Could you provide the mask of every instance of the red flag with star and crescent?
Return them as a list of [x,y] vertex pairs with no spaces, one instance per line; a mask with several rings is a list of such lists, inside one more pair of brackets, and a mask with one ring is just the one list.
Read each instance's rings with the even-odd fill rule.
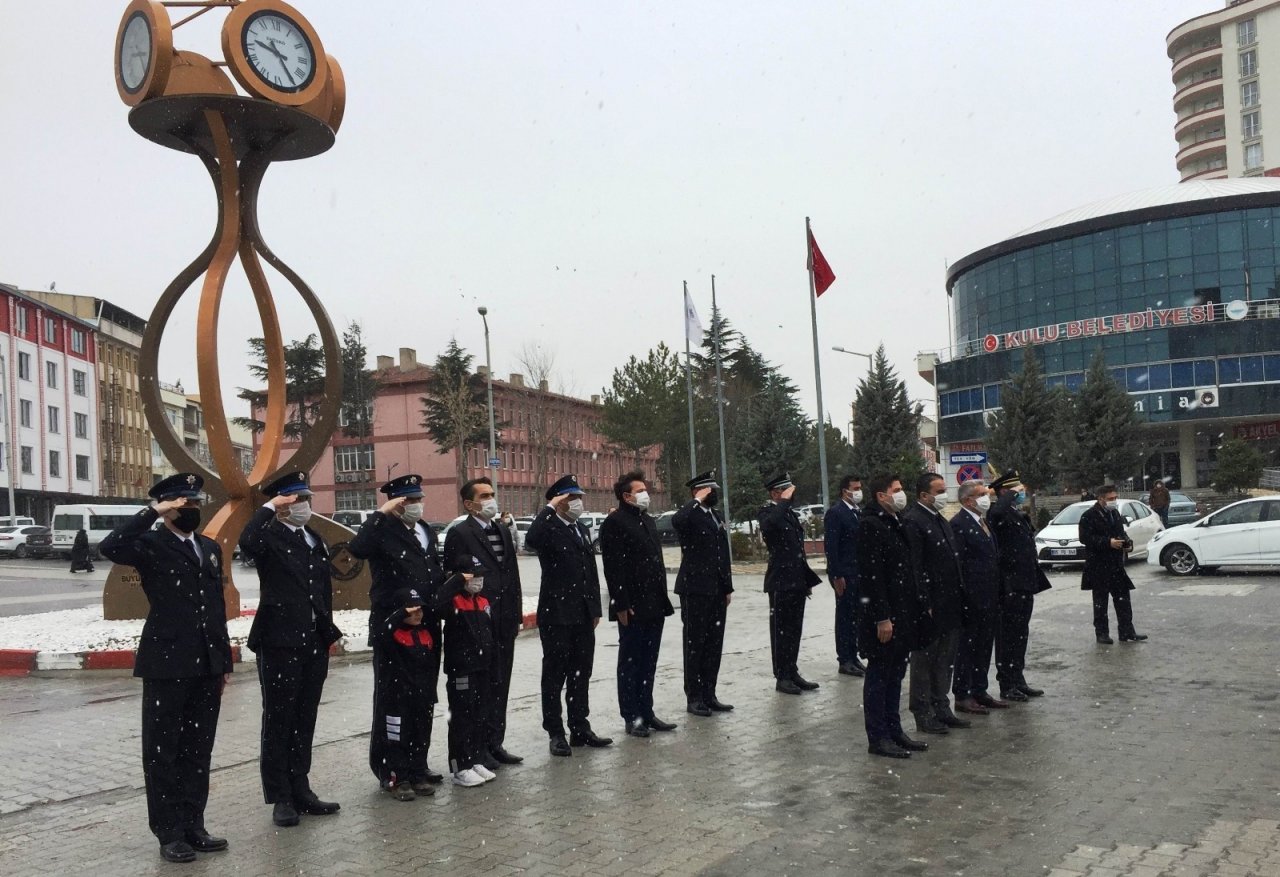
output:
[[808,233],[809,253],[809,266],[813,273],[816,296],[820,296],[834,283],[836,276],[821,251],[810,229]]

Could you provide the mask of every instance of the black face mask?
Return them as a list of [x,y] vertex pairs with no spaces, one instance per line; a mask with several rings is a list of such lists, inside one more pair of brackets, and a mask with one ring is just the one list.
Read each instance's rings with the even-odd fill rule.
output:
[[178,510],[176,515],[172,522],[176,529],[188,534],[193,533],[199,526],[201,522],[201,510],[198,508],[182,508]]
[[704,498],[708,507],[714,507],[718,505],[720,500],[719,491],[713,490]]

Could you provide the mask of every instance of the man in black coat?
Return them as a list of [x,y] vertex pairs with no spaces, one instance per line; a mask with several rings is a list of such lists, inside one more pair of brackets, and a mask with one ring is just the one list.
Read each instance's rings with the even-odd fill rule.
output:
[[674,514],[672,525],[679,538],[682,554],[674,590],[680,599],[684,668],[684,686],[689,714],[706,717],[715,712],[729,712],[734,706],[720,701],[716,694],[728,608],[733,591],[728,532],[720,515],[715,508],[719,501],[719,488],[713,470],[685,482],[693,497]]
[[787,473],[765,482],[771,501],[760,510],[758,519],[769,556],[763,590],[769,595],[771,652],[777,691],[794,695],[819,688],[818,683],[807,681],[799,674],[797,665],[806,602],[814,585],[822,582],[809,566],[804,553],[804,529],[791,504],[795,487]]
[[861,514],[862,491],[861,478],[855,475],[845,475],[840,482],[840,496],[824,514],[824,543],[829,581],[835,593],[835,640],[839,673],[859,677],[864,675],[865,667],[859,659],[857,632],[862,607],[856,559],[857,532]]
[[522,758],[504,749],[510,679],[513,666],[515,642],[523,623],[522,592],[516,547],[510,529],[501,521],[495,489],[489,478],[477,478],[464,483],[460,492],[469,517],[452,527],[446,537],[444,548],[445,567],[450,572],[482,576],[484,582],[481,594],[489,600],[496,638],[496,651],[494,663],[489,672],[491,687],[486,736],[488,753],[481,753],[481,762],[491,771],[499,764],[513,765],[522,762]]
[[1097,643],[1114,644],[1109,634],[1108,611],[1108,595],[1114,603],[1120,642],[1142,642],[1148,637],[1138,634],[1134,627],[1129,592],[1135,588],[1125,569],[1127,555],[1133,545],[1125,532],[1123,520],[1118,509],[1117,488],[1113,485],[1105,485],[1096,491],[1097,502],[1083,513],[1078,526],[1080,540],[1085,549],[1086,557],[1081,584],[1082,590],[1091,590],[1093,597],[1093,620]]
[[[589,724],[589,684],[594,661],[595,631],[602,613],[598,572],[588,529],[577,520],[584,511],[583,493],[574,475],[565,475],[545,491],[548,504],[534,519],[526,535],[526,545],[537,552],[542,574],[537,610],[538,630],[543,649],[541,685],[543,726],[550,739],[550,754],[563,757],[572,755],[571,746],[607,747],[613,739],[596,735]],[[561,706],[561,691],[565,691],[570,737],[566,742]]]
[[310,786],[309,775],[316,718],[329,663],[329,646],[342,637],[332,619],[332,591],[328,550],[320,535],[308,527],[311,494],[305,472],[289,472],[261,489],[270,500],[259,509],[239,537],[241,553],[254,560],[260,584],[260,601],[246,645],[256,654],[263,713],[260,741],[260,768],[265,802],[273,805],[273,822],[282,828],[299,824],[299,814],[328,815],[339,811],[339,804],[320,800]]
[[999,618],[1000,582],[997,545],[994,534],[985,518],[991,504],[990,491],[981,481],[973,480],[961,485],[957,494],[962,509],[950,520],[958,544],[967,608],[956,657],[953,690],[956,711],[986,716],[990,709],[1006,709],[1009,704],[988,694],[988,678]]
[[[149,492],[154,502],[104,538],[99,551],[113,562],[136,568],[150,605],[136,654],[133,676],[143,679],[141,744],[150,829],[159,841],[161,855],[167,862],[194,862],[197,852],[226,850],[227,840],[209,835],[203,819],[208,796],[210,764],[222,692],[233,666],[223,593],[221,549],[216,542],[197,533],[203,482],[198,474],[180,473],[158,482]],[[151,529],[158,519],[163,521],[161,528]]]
[[1001,612],[996,644],[997,679],[1000,685],[1002,699],[1025,703],[1029,698],[1041,696],[1045,692],[1027,685],[1024,673],[1030,621],[1034,606],[1034,595],[1051,587],[1039,565],[1034,540],[1034,529],[1027,514],[1021,508],[1026,500],[1026,491],[1017,472],[1012,471],[991,482],[997,497],[988,514],[988,522],[995,534],[998,549],[1001,580]]
[[622,474],[614,486],[614,493],[620,504],[606,518],[600,528],[599,538],[606,582],[610,597],[608,617],[618,625],[617,687],[620,712],[628,735],[645,738],[653,731],[675,731],[676,725],[656,718],[653,705],[653,688],[665,619],[674,612],[667,591],[667,580],[661,545],[653,520],[647,513],[650,500],[642,471],[633,471]]
[[[374,629],[400,608],[396,594],[415,588],[427,605],[434,605],[437,590],[445,580],[445,573],[437,557],[435,534],[423,519],[423,493],[419,474],[406,474],[384,484],[379,489],[387,498],[381,508],[367,519],[347,546],[351,554],[368,562],[371,568],[370,644],[374,652],[375,686],[377,668],[384,663],[378,659],[379,640],[373,636]],[[413,791],[420,796],[431,795],[434,791],[430,784],[439,784],[444,776],[427,768],[424,778],[412,782]],[[422,627],[437,645],[442,641],[440,618],[433,612],[424,612]],[[434,663],[427,688],[433,705],[437,698],[440,652],[437,646],[428,656]],[[371,763],[371,769],[389,791],[382,766]],[[373,719],[374,740],[381,717],[375,715]]]
[[899,516],[907,507],[907,496],[897,475],[878,475],[868,483],[875,500],[863,516],[859,528],[857,554],[862,593],[866,604],[858,637],[868,659],[863,691],[864,718],[871,754],[896,758],[909,758],[912,751],[926,751],[929,744],[909,738],[902,729],[899,711],[901,690],[910,651],[916,647],[917,627],[927,599],[917,579],[909,532]]

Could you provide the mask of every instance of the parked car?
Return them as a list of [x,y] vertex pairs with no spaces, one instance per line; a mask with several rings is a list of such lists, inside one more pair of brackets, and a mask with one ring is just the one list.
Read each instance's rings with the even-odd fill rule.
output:
[[[1206,510],[1198,503],[1184,493],[1178,492],[1170,492],[1170,503],[1168,513],[1168,527],[1176,525],[1193,522],[1202,517]],[[1149,503],[1149,493],[1143,493],[1140,499],[1144,503]]]
[[[1078,534],[1079,522],[1084,512],[1096,503],[1084,500],[1065,507],[1035,538],[1040,565],[1048,567],[1058,564],[1082,564],[1085,559],[1085,551]],[[1164,528],[1158,516],[1148,505],[1136,500],[1122,499],[1119,503],[1119,510],[1125,522],[1125,530],[1134,547],[1129,557],[1133,559],[1147,556],[1150,544],[1154,536]]]
[[363,523],[376,512],[374,510],[341,510],[335,512],[332,516],[332,520],[357,531]]
[[1147,561],[1149,565],[1162,566],[1175,575],[1185,576],[1223,566],[1280,565],[1280,497],[1267,496],[1250,498],[1233,503],[1195,522],[1168,528],[1154,540]]
[[91,558],[99,560],[98,545],[112,531],[121,526],[147,506],[141,505],[72,504],[55,506],[52,525],[54,549],[62,556],[69,557],[77,530],[83,529],[87,531]]
[[657,516],[655,520],[655,526],[661,542],[665,545],[668,544],[673,545],[679,543],[679,534],[674,530],[673,521],[676,511],[668,511]]
[[0,554],[12,554],[15,558],[36,557],[46,557],[52,554],[52,535],[47,527],[31,525],[33,526],[8,526],[0,527]]

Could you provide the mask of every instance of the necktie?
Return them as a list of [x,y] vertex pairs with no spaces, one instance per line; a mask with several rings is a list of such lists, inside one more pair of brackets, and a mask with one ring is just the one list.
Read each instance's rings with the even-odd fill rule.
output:
[[298,528],[295,532],[299,538],[303,543],[305,547],[309,548],[307,537],[305,532],[302,528]]
[[580,531],[576,523],[568,525],[574,537],[576,542],[580,545],[582,544],[582,539]]
[[194,539],[183,539],[183,543],[192,559],[198,564],[200,563],[200,558],[195,546]]
[[987,524],[985,520],[980,518],[979,521],[981,527],[985,535],[990,538],[991,534]]

